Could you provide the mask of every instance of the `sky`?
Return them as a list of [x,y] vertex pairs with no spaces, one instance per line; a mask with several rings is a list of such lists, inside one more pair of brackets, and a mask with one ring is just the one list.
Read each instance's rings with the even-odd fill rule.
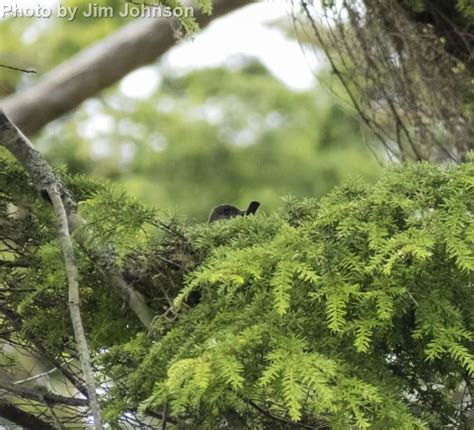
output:
[[[286,20],[291,23],[288,0],[265,0],[242,8],[213,22],[191,40],[182,42],[172,49],[161,59],[159,67],[144,67],[133,72],[123,79],[120,85],[121,91],[131,98],[146,98],[156,89],[160,82],[160,72],[185,73],[194,69],[226,65],[230,66],[238,62],[239,57],[244,56],[257,59],[267,68],[269,72],[292,90],[301,91],[312,88],[315,83],[314,72],[318,63],[314,56],[304,53],[298,42],[273,25],[277,21]],[[50,8],[57,4],[57,0],[0,0],[0,17],[2,17],[4,5],[13,4],[23,9],[34,8],[39,4]],[[41,27],[50,20],[39,19]],[[24,37],[33,37],[30,31]]]
[[297,41],[284,34],[282,30],[273,25],[277,20],[285,21],[291,29],[290,2],[286,1],[263,1],[245,7],[214,22],[192,41],[183,44],[173,49],[165,59],[174,69],[215,66],[224,63],[236,55],[241,54],[257,58],[269,69],[272,74],[291,88],[297,90],[304,90],[310,88],[314,83],[314,74],[311,69],[315,64],[303,52]]

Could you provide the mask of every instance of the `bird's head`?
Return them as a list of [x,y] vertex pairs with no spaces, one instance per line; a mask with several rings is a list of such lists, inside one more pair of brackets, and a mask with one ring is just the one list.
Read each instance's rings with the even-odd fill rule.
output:
[[209,222],[218,221],[216,220],[226,219],[238,216],[243,216],[245,212],[240,210],[236,207],[232,205],[228,204],[223,204],[213,209],[209,216]]

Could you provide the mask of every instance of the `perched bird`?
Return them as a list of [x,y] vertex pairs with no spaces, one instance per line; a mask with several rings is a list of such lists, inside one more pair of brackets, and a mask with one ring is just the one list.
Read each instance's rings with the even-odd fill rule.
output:
[[229,204],[225,204],[215,207],[211,212],[208,219],[209,223],[212,222],[223,219],[227,219],[238,216],[244,216],[252,214],[256,214],[255,213],[260,205],[260,203],[256,201],[252,201],[246,210],[240,210],[234,206]]

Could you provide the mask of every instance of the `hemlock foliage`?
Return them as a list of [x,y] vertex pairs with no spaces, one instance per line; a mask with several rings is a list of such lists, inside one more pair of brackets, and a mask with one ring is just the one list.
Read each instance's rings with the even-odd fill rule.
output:
[[[186,225],[176,219],[162,217],[108,184],[64,174],[97,243],[112,243],[128,282],[143,294],[157,315],[151,332],[147,334],[96,270],[86,248],[76,249],[81,277],[82,314],[91,343],[99,382],[108,387],[102,397],[107,421],[117,427],[129,410],[160,412],[167,408],[170,428],[214,429],[219,428],[373,428],[469,428],[468,403],[460,404],[458,392],[470,392],[474,370],[474,291],[471,274],[474,269],[472,206],[474,201],[473,162],[469,161],[458,166],[442,167],[423,163],[386,170],[375,186],[356,180],[339,187],[320,200],[286,200],[278,212],[208,224]],[[11,332],[11,341],[16,341],[33,332],[54,355],[66,361],[72,357],[73,338],[67,307],[66,280],[51,210],[28,185],[24,172],[6,156],[1,156],[0,237],[9,247],[2,250],[1,301],[24,320],[23,332]],[[1,330],[8,328],[8,319],[1,319]],[[25,265],[4,264],[21,260]]]

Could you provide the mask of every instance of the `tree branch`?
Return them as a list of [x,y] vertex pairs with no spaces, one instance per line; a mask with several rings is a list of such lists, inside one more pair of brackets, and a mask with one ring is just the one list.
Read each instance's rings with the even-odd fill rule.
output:
[[[83,101],[115,83],[135,69],[154,61],[168,51],[175,43],[172,27],[178,24],[177,19],[136,19],[108,37],[81,52],[49,72],[33,86],[4,100],[1,105],[16,125],[28,135],[37,131],[45,125],[77,107]],[[195,8],[195,17],[202,28],[212,20],[244,5],[248,4],[251,0],[214,0],[212,16],[204,15]]]
[[14,260],[0,260],[0,267],[13,268],[23,268],[30,267],[31,263],[31,262],[26,259],[18,258],[20,259]]
[[[77,205],[64,185],[54,172],[51,167],[42,156],[40,152],[36,150],[26,137],[13,125],[9,119],[0,109],[0,144],[9,150],[28,173],[36,189],[43,195],[55,186],[59,193],[66,212],[69,230],[72,233],[84,226],[85,222],[77,211]],[[122,298],[130,307],[146,328],[150,328],[154,315],[141,294],[124,281],[110,252],[105,249],[94,250],[94,260],[97,266]],[[80,244],[86,246],[89,241],[89,234],[86,229],[82,228],[74,237]]]
[[70,237],[66,212],[61,197],[59,187],[54,186],[47,190],[57,217],[58,228],[60,243],[64,257],[66,271],[68,282],[68,298],[69,309],[75,337],[77,344],[77,348],[89,397],[89,403],[94,420],[95,428],[100,430],[103,429],[101,414],[96,389],[96,385],[91,364],[90,355],[80,312],[80,305],[78,273],[72,241]]
[[71,382],[80,393],[86,397],[88,396],[87,390],[79,379],[71,372],[55,357],[47,350],[39,339],[34,335],[23,330],[23,324],[20,315],[10,309],[0,302],[0,310],[11,323],[17,332],[21,333],[39,352],[44,359],[48,361],[59,370],[64,377]]
[[54,426],[23,410],[11,403],[2,400],[0,403],[0,416],[18,425],[27,429],[44,430],[55,430]]
[[87,407],[89,403],[87,399],[72,398],[56,394],[46,390],[40,390],[16,385],[13,383],[0,379],[0,389],[4,389],[10,393],[17,395],[24,398],[50,404],[59,404],[80,407]]
[[30,74],[33,73],[37,73],[37,71],[32,69],[28,69],[18,68],[13,66],[2,64],[0,64],[0,68],[4,68],[9,69],[14,71],[18,71],[24,73]]

